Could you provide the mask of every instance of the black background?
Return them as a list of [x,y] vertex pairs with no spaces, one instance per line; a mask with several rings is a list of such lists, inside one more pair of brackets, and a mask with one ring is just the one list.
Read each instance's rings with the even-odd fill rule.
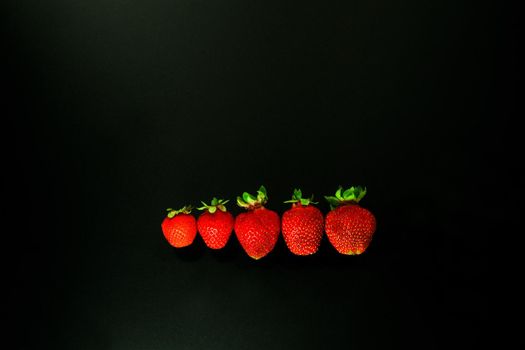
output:
[[[491,203],[492,217],[484,217],[482,210],[497,174],[512,182],[512,174],[491,161],[501,151],[514,101],[515,42],[511,12],[486,3],[457,1],[300,1],[52,1],[3,1],[2,24],[8,37],[5,43],[9,92],[4,109],[14,140],[6,149],[14,195],[4,199],[11,209],[5,212],[16,224],[4,249],[15,256],[7,262],[12,319],[17,348],[88,349],[224,349],[355,348],[360,349],[473,347],[482,342],[487,315],[486,281],[488,232],[504,209],[497,203]],[[262,183],[269,189],[269,207],[283,213],[294,186],[321,199],[339,186],[366,185],[369,192],[361,204],[375,213],[379,226],[370,248],[360,257],[339,256],[325,238],[318,255],[297,258],[288,252],[281,237],[273,253],[258,262],[247,257],[234,236],[223,251],[208,251],[199,236],[190,248],[175,250],[166,243],[159,228],[166,209],[217,197],[233,199],[244,191],[255,192]],[[320,208],[327,213],[327,204],[320,199]],[[232,200],[230,211],[239,213]]]

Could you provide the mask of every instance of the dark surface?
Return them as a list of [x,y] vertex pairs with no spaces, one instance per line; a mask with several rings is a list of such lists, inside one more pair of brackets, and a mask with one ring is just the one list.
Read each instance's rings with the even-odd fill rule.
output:
[[[6,112],[16,140],[7,150],[15,191],[8,214],[18,228],[4,249],[16,256],[7,265],[14,335],[18,348],[81,349],[360,349],[473,347],[482,342],[487,315],[486,281],[488,232],[505,210],[499,203],[491,203],[491,217],[481,213],[496,175],[512,183],[512,175],[488,160],[500,152],[515,99],[513,88],[516,40],[510,33],[514,22],[507,12],[487,4],[452,1],[420,1],[302,2],[301,7],[284,1],[10,1],[2,2],[10,89]],[[233,199],[243,191],[255,192],[260,184],[266,185],[270,198],[269,207],[282,212],[295,186],[319,199],[334,192],[338,185],[366,184],[370,192],[361,203],[376,214],[379,228],[368,251],[360,257],[339,256],[325,239],[316,256],[298,258],[288,252],[281,237],[273,253],[258,262],[246,257],[234,236],[223,251],[212,252],[198,238],[191,248],[176,250],[166,243],[159,228],[166,207],[178,207],[216,196]]]

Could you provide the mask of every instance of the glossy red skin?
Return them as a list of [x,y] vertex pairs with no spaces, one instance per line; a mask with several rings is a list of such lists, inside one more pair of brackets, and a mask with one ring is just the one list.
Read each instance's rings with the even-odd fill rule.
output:
[[176,215],[172,218],[166,217],[163,221],[161,225],[163,233],[166,239],[172,247],[180,248],[188,246],[193,242],[195,238],[197,233],[197,229],[195,217],[193,215],[181,213]]
[[325,231],[330,242],[339,253],[349,255],[358,255],[364,252],[370,244],[373,235],[376,229],[376,220],[374,216],[370,211],[355,204],[346,204],[338,207],[328,213],[325,219]]
[[199,217],[197,221],[197,228],[206,245],[212,249],[221,249],[227,244],[232,232],[234,224],[234,217],[228,212],[224,212],[218,209],[215,213],[211,213],[208,211],[203,212]]
[[234,229],[238,240],[245,251],[250,257],[257,260],[265,256],[273,250],[278,239],[280,230],[280,219],[277,213],[262,207],[238,215],[235,220]]
[[285,212],[282,217],[282,224],[281,224],[283,236],[287,246],[292,253],[298,255],[310,255],[317,252],[321,242],[324,228],[324,217],[322,213],[319,209],[312,205],[304,206],[300,204],[294,204],[293,207]]

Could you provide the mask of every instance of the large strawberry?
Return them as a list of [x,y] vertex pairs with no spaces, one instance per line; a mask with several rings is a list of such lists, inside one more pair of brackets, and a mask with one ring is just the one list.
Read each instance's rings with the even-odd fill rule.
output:
[[225,206],[228,200],[225,201],[214,197],[209,205],[202,201],[203,206],[196,209],[205,210],[199,217],[197,221],[197,228],[206,245],[212,249],[221,249],[226,245],[232,233],[234,222],[233,216],[227,210]]
[[291,208],[283,213],[281,225],[283,236],[287,246],[292,253],[298,255],[310,255],[316,253],[320,245],[323,233],[324,216],[320,210],[311,204],[316,204],[313,200],[313,196],[309,198],[302,198],[302,191],[299,189],[295,189],[291,200],[285,201],[285,203],[293,203]]
[[366,189],[359,186],[342,191],[342,187],[339,188],[334,196],[327,196],[325,197],[330,204],[332,210],[326,215],[325,224],[325,229],[328,239],[338,252],[342,254],[353,255],[357,255],[363,253],[369,245],[376,228],[376,220],[373,214],[368,210],[361,207],[358,203],[366,195]]
[[194,240],[196,236],[197,230],[195,217],[191,213],[191,206],[186,206],[178,210],[170,209],[172,208],[167,209],[168,213],[161,225],[163,233],[167,241],[174,247],[179,248],[189,246]]
[[280,219],[277,213],[264,207],[268,199],[265,187],[261,186],[257,192],[257,197],[245,192],[237,198],[237,204],[241,207],[248,210],[246,213],[239,214],[235,220],[234,229],[237,237],[241,245],[247,254],[254,259],[259,259],[265,256],[272,251],[278,239],[280,228]]

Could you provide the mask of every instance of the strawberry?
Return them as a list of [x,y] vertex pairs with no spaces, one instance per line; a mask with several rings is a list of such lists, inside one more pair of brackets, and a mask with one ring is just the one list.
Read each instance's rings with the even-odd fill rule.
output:
[[178,210],[170,209],[172,208],[167,209],[168,214],[161,224],[162,231],[167,241],[174,247],[179,248],[189,246],[194,240],[196,236],[197,230],[195,217],[191,213],[192,206],[186,206]]
[[330,204],[332,210],[326,215],[325,224],[325,229],[328,239],[338,252],[342,254],[353,255],[358,255],[364,252],[370,243],[373,235],[376,229],[376,220],[373,214],[368,210],[361,207],[358,203],[366,195],[366,188],[358,187],[351,187],[342,193],[342,187],[339,188],[334,196],[326,196],[325,198]]
[[295,189],[291,200],[286,201],[283,203],[293,203],[291,209],[285,211],[282,217],[282,233],[287,246],[292,253],[298,255],[310,255],[316,253],[320,245],[323,233],[324,225],[324,217],[321,211],[316,207],[310,204],[318,204],[313,201],[313,196],[308,199],[302,198],[302,193],[300,189]]
[[257,260],[265,256],[272,251],[278,239],[280,228],[280,219],[277,213],[264,207],[268,199],[265,187],[261,186],[257,192],[256,197],[244,191],[242,197],[237,197],[237,204],[248,211],[237,216],[235,220],[234,229],[237,237],[241,245],[247,254],[252,258]]
[[225,201],[214,197],[209,205],[203,202],[202,201],[203,206],[196,209],[205,210],[198,218],[197,223],[198,232],[199,232],[205,243],[210,249],[221,249],[226,245],[233,229],[234,221],[233,216],[227,210],[225,206],[228,200]]

